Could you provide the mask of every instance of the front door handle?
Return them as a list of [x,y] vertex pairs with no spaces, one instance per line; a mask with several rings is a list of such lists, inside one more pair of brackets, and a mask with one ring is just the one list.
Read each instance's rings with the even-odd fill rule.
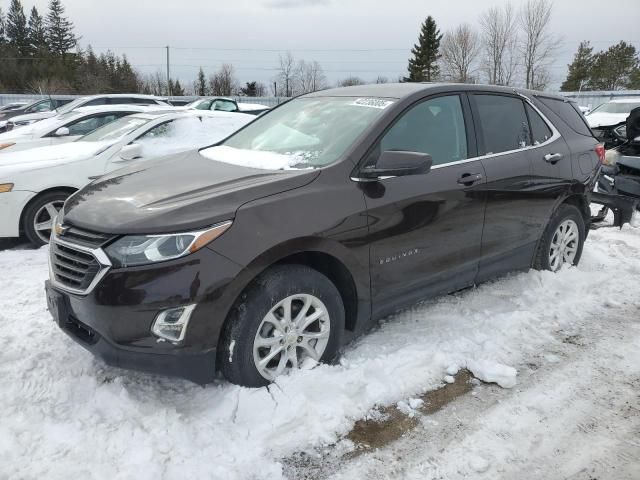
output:
[[559,153],[555,153],[553,154],[549,153],[544,156],[544,160],[549,163],[554,164],[558,162],[559,160],[563,159],[563,154]]
[[476,173],[463,173],[457,181],[457,183],[462,185],[469,186],[470,186],[479,181],[483,179],[483,178],[482,174]]

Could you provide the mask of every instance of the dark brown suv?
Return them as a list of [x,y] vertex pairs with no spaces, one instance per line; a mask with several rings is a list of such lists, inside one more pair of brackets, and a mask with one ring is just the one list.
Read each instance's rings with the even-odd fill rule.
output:
[[461,289],[513,270],[552,269],[579,262],[590,216],[588,195],[597,177],[603,151],[573,103],[546,93],[476,85],[407,83],[342,88],[302,96],[272,110],[217,145],[149,163],[133,161],[130,166],[95,181],[68,199],[54,230],[50,250],[50,279],[47,283],[48,306],[59,326],[85,347],[113,365],[181,376],[202,383],[212,380],[218,368],[231,382],[257,387],[306,362],[333,360],[342,344],[368,329],[375,320],[417,300]]

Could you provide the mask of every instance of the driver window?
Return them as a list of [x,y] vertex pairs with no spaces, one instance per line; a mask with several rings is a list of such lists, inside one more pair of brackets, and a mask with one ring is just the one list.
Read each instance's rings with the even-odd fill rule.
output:
[[467,159],[467,140],[462,107],[459,95],[451,95],[431,99],[412,107],[402,115],[380,141],[380,152],[389,150],[418,152],[432,155],[434,166]]

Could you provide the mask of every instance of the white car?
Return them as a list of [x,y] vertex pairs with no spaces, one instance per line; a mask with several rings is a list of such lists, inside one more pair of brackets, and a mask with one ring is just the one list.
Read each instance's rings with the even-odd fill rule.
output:
[[34,245],[42,245],[48,242],[54,218],[68,197],[95,178],[126,165],[159,156],[207,146],[219,142],[257,117],[248,114],[189,110],[166,112],[140,113],[120,118],[75,141],[60,145],[36,148],[0,155],[0,237],[18,237],[22,232]]
[[30,124],[62,113],[66,113],[81,107],[97,106],[104,105],[113,105],[130,104],[141,105],[170,106],[163,98],[149,95],[129,94],[104,94],[77,98],[71,102],[52,111],[46,111],[13,117],[7,123],[8,130]]
[[100,127],[117,119],[130,114],[171,108],[172,107],[127,105],[113,105],[115,106],[83,107],[19,128],[0,134],[0,157],[5,153],[37,147],[55,145],[70,142],[90,133]]
[[585,117],[590,128],[597,128],[605,126],[613,126],[625,122],[631,111],[635,108],[640,107],[640,98],[628,98],[626,99],[616,99],[600,105],[594,109],[588,114]]

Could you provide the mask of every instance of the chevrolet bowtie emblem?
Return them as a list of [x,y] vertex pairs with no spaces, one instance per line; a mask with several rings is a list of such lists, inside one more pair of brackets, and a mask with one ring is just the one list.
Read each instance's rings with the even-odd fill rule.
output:
[[55,234],[60,236],[65,234],[69,227],[65,226],[61,224],[57,223],[55,226],[55,232],[57,233]]

